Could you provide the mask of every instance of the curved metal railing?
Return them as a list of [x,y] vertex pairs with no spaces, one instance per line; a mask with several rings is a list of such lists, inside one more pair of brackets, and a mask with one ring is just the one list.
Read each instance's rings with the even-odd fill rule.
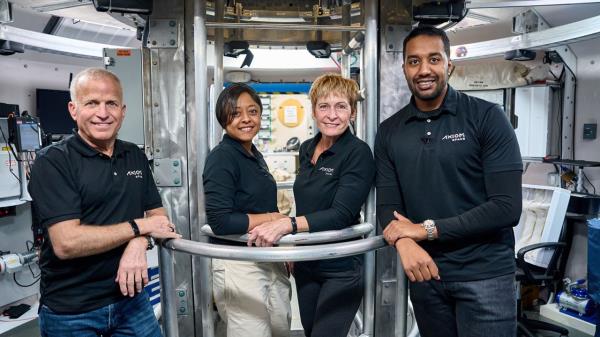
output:
[[[369,234],[374,230],[374,226],[369,223],[361,223],[339,230],[333,230],[317,232],[303,232],[295,234],[289,234],[282,237],[278,242],[279,245],[316,244],[331,242],[338,242],[358,238]],[[238,235],[240,234],[230,235],[218,235],[214,234],[210,226],[206,225],[201,228],[202,233],[209,236],[230,241],[241,242],[247,242],[248,234]]]
[[[177,303],[170,290],[175,289],[174,282],[174,251],[212,258],[262,262],[308,261],[338,258],[361,254],[379,249],[388,246],[382,236],[373,236],[368,238],[345,242],[300,246],[258,247],[232,246],[193,241],[182,239],[167,240],[162,242],[159,250],[161,267],[160,269],[163,306],[163,319],[166,337],[179,337],[177,321]],[[317,233],[306,233],[302,243],[309,243],[323,242],[325,236],[330,241],[334,240],[338,241],[345,237],[364,231],[370,226],[368,233],[374,228],[371,224],[361,224],[350,228],[338,231],[329,231],[319,238]],[[214,336],[214,329],[212,324],[203,324],[203,337],[209,337]],[[203,310],[209,310],[212,306],[212,297],[208,297],[199,303]],[[311,236],[315,236],[315,240],[311,240]]]

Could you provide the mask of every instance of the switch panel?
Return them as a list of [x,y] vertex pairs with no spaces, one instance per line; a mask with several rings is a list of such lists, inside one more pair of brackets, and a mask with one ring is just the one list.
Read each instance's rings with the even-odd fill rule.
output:
[[189,310],[188,305],[189,307],[188,293],[186,289],[180,288],[179,289],[175,289],[175,294],[177,309],[177,315],[180,316],[188,315],[189,314]]
[[583,129],[583,139],[587,139],[591,140],[596,139],[597,129],[597,124],[595,123],[591,124],[584,124]]

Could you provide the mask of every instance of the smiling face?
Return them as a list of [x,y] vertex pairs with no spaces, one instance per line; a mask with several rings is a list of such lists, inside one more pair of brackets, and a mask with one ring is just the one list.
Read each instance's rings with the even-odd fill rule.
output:
[[413,38],[407,42],[405,50],[405,62],[403,66],[404,73],[409,87],[415,99],[415,102],[418,108],[423,111],[430,111],[439,108],[445,96],[447,90],[448,76],[448,72],[452,65],[444,49],[444,45],[442,40],[439,36],[420,35]]
[[79,135],[91,146],[98,149],[102,152],[107,149],[111,150],[124,118],[126,109],[122,102],[122,91],[119,84],[114,80],[107,76],[89,76],[81,79],[76,83],[77,87],[77,96],[74,101],[68,102],[68,108],[72,118],[74,119],[77,125]]
[[250,152],[252,141],[260,129],[261,121],[261,108],[258,103],[254,101],[248,92],[242,92],[239,96],[236,103],[235,111],[232,112],[230,120],[225,129],[228,135],[242,144],[246,150]]
[[313,109],[313,115],[316,121],[317,127],[324,138],[328,138],[335,140],[345,132],[349,125],[350,121],[354,118],[355,114],[348,98],[335,93],[331,93],[325,97],[318,98]]

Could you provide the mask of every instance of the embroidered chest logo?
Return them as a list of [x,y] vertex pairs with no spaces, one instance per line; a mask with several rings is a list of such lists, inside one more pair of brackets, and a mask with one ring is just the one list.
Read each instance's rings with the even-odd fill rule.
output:
[[129,176],[131,176],[137,179],[142,179],[143,177],[143,172],[140,170],[130,170],[132,171],[128,171],[126,175]]
[[444,136],[443,135],[442,141],[450,141],[454,142],[459,141],[465,141],[466,139],[465,133],[455,133],[453,134],[448,134]]
[[325,175],[332,176],[334,172],[334,168],[321,167],[317,170],[324,172]]

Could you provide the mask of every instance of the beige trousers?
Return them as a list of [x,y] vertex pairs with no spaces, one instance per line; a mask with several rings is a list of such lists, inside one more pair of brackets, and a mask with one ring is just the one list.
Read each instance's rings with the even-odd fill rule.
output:
[[213,259],[213,295],[219,314],[226,325],[226,337],[288,337],[291,323],[291,286],[284,263],[249,262]]

